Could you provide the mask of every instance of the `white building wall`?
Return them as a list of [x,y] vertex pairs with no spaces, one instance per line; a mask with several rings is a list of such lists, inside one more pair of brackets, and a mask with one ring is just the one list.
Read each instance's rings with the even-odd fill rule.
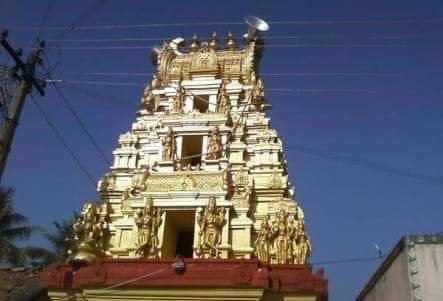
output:
[[439,301],[443,300],[443,244],[416,244],[416,252],[418,268],[418,274],[419,284],[421,288],[422,300],[425,301]]
[[405,250],[403,250],[394,260],[391,265],[379,279],[369,293],[364,297],[363,301],[408,301],[412,300],[410,284],[409,281],[407,257]]
[[405,237],[397,244],[357,298],[358,301],[443,301],[443,235],[410,235]]

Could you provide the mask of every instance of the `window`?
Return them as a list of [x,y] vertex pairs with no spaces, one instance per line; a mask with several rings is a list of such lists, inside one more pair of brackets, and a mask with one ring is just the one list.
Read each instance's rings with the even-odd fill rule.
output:
[[202,144],[203,140],[203,136],[183,136],[182,152],[181,156],[182,160],[181,159],[181,164],[185,167],[189,165],[194,166],[201,163]]
[[207,95],[195,95],[193,99],[193,109],[196,110],[197,110],[202,113],[206,113],[208,111],[209,103],[209,96]]

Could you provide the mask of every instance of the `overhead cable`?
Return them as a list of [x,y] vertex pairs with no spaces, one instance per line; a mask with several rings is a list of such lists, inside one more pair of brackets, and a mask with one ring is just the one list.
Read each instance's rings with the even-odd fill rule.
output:
[[69,146],[63,137],[63,136],[54,124],[35,98],[30,93],[31,97],[31,98],[37,109],[56,136],[70,155],[77,165],[93,186],[95,189],[96,185],[95,181],[93,178],[86,168],[80,160],[75,154],[74,152]]
[[62,92],[54,80],[50,80],[52,79],[51,75],[48,74],[50,81],[49,81],[53,86],[54,87],[68,109],[74,117],[88,138],[99,153],[105,162],[107,163],[110,167],[111,163],[107,158],[103,151],[99,146],[89,131],[86,126],[75,111],[66,97]]
[[378,162],[368,159],[339,154],[322,150],[315,149],[313,148],[298,144],[285,145],[285,149],[297,151],[311,155],[329,160],[338,161],[344,163],[350,164],[358,167],[371,169],[382,172],[398,176],[410,178],[434,184],[443,185],[443,176],[436,176],[417,173],[413,171],[403,168],[391,166]]
[[[224,21],[220,22],[187,22],[165,23],[130,24],[122,25],[113,24],[107,25],[92,25],[76,26],[74,23],[67,26],[49,26],[41,27],[41,30],[50,31],[79,30],[93,30],[106,29],[110,30],[114,29],[147,28],[176,27],[192,27],[228,25],[236,26],[240,25],[244,26],[245,22],[233,21]],[[438,24],[443,23],[443,18],[428,18],[426,19],[382,19],[358,20],[354,19],[334,20],[291,20],[283,21],[273,20],[266,22],[272,25],[341,25],[353,25],[364,24],[368,25],[411,24],[417,24],[421,23],[430,24]],[[40,27],[33,25],[13,25],[8,27],[17,30],[34,30]]]
[[[260,74],[260,76],[268,76],[272,77],[277,76],[330,76],[364,76],[387,77],[399,76],[399,73],[384,73],[362,72],[279,72],[277,73],[273,72],[269,73],[265,72]],[[155,73],[142,73],[120,72],[64,72],[64,74],[69,75],[75,75],[98,76],[131,76],[139,77],[151,76]]]
[[[132,42],[155,41],[167,41],[171,40],[171,37],[135,37],[133,38],[105,38],[69,39],[47,39],[46,42],[80,43],[91,43],[114,42]],[[314,34],[310,35],[299,34],[295,35],[266,35],[262,37],[266,40],[271,39],[320,39],[343,38],[349,38],[349,35],[341,34]],[[438,42],[443,37],[441,36],[408,35],[386,36],[380,35],[375,35],[366,37],[362,37],[362,35],[358,35],[358,38],[371,39],[378,40],[376,39],[385,40],[400,40],[421,39],[438,38]],[[186,40],[191,40],[193,37],[182,37]]]
[[[412,46],[416,47],[443,46],[443,44],[424,44],[422,43],[417,45],[401,44],[333,44],[327,43],[329,44],[267,44],[262,47],[267,48],[331,48],[403,48]],[[150,50],[156,45],[149,45],[145,46],[101,46],[79,47],[53,47],[49,46],[44,49],[57,50],[70,50],[68,51],[77,50],[93,50],[91,51],[99,50],[101,51],[104,50]],[[38,48],[33,47],[26,47],[25,49],[30,50],[34,50]]]
[[[373,93],[377,93],[377,90],[365,89],[354,89],[356,88],[348,89],[345,88],[341,89],[332,89],[322,88],[324,89],[319,88],[315,89],[305,88],[267,88],[266,91],[275,92],[315,92],[313,93],[320,92],[356,92]],[[47,80],[47,82],[61,83],[72,84],[100,85],[121,86],[129,86],[146,87],[146,84],[140,83],[120,82],[98,81],[76,80],[55,79]],[[187,93],[191,93],[188,90]]]

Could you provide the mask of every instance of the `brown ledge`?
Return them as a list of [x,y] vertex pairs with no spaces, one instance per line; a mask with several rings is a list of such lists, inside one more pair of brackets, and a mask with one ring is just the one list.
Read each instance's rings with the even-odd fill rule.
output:
[[[259,288],[271,291],[286,293],[297,293],[315,295],[317,300],[327,300],[327,281],[324,277],[323,272],[312,273],[312,267],[308,265],[270,265],[261,263],[256,260],[250,260],[220,259],[216,260],[202,259],[184,259],[185,269],[182,273],[177,273],[172,266],[176,259],[106,259],[90,263],[76,269],[69,264],[55,264],[40,273],[41,285],[49,289],[84,289],[90,287],[99,287],[104,288],[121,284],[137,278],[138,280],[124,284],[124,288],[160,287],[180,287],[184,288],[197,287]],[[153,273],[153,276],[141,277]]]

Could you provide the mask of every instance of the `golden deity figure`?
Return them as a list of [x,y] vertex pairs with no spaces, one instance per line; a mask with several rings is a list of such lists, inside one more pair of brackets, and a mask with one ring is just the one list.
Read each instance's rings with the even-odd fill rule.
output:
[[295,257],[295,261],[294,263],[300,264],[304,264],[306,263],[311,251],[311,245],[306,233],[303,233],[299,238],[298,244],[297,245]]
[[229,111],[229,104],[230,106],[229,100],[229,96],[227,95],[226,88],[226,84],[225,81],[222,85],[222,86],[220,89],[217,106],[217,112],[219,113],[223,113],[223,114]]
[[260,261],[269,262],[270,248],[270,246],[273,236],[272,230],[269,223],[269,216],[265,216],[261,224],[260,230],[258,231],[256,239],[254,243],[255,245],[255,252],[257,257]]
[[184,96],[183,89],[180,83],[176,89],[176,94],[174,98],[174,100],[172,112],[175,113],[182,113],[185,99]]
[[210,160],[215,160],[221,158],[222,154],[223,147],[219,130],[217,126],[213,128],[209,142],[207,152],[206,158]]
[[174,160],[176,145],[174,134],[174,133],[171,127],[169,127],[166,136],[163,141],[163,150],[162,159],[166,161],[169,161]]
[[113,191],[115,188],[115,176],[109,173],[107,173],[102,179],[99,184],[99,190],[103,192],[104,191]]
[[204,210],[200,212],[197,218],[198,223],[200,228],[199,235],[199,246],[196,252],[199,257],[204,257],[206,253],[211,258],[215,257],[216,259],[219,255],[219,250],[218,248],[221,243],[221,233],[226,220],[225,218],[226,210],[225,208],[217,208],[216,203],[215,197],[210,197],[207,206]]
[[143,210],[139,209],[136,214],[135,223],[138,229],[137,238],[137,247],[135,253],[144,257],[148,257],[153,258],[157,257],[158,253],[158,229],[162,222],[162,210],[154,207],[152,198],[147,198],[149,199],[145,199],[146,204]]
[[143,96],[141,99],[141,103],[142,107],[150,111],[154,110],[155,106],[155,98],[152,91],[151,87],[149,85],[144,89]]
[[288,227],[288,214],[285,210],[281,209],[277,215],[276,220],[273,226],[273,230],[275,237],[275,241],[276,257],[277,263],[282,264],[287,264],[292,257],[292,250],[288,249],[291,247],[290,229]]
[[252,92],[253,100],[255,102],[262,100],[264,97],[264,90],[263,83],[261,79],[258,79],[254,85]]
[[70,252],[71,253],[75,252],[72,257],[83,259],[87,258],[90,259],[95,257],[104,255],[105,250],[110,236],[108,222],[108,212],[104,212],[100,213],[100,207],[96,204],[86,204],[81,216],[76,219],[73,225],[74,237],[74,245]]
[[162,84],[162,82],[159,76],[157,75],[159,74],[155,74],[154,73],[153,78],[151,82],[150,87],[152,87],[152,89],[157,89],[161,88]]

